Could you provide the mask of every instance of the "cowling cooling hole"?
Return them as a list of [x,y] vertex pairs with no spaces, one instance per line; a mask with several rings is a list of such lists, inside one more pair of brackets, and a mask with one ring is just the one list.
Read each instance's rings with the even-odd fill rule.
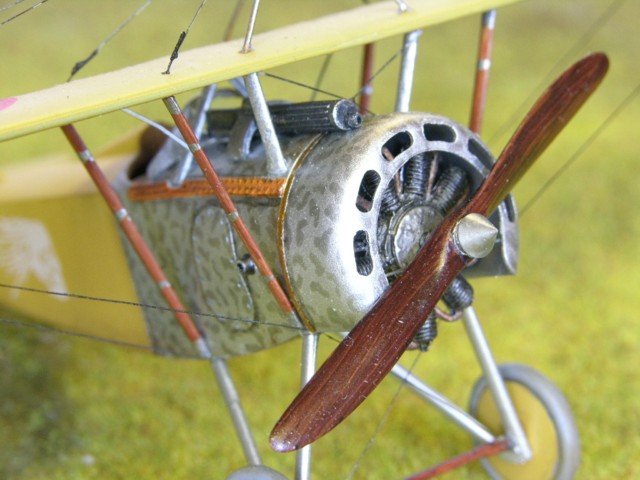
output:
[[394,160],[397,156],[407,149],[412,145],[412,137],[408,132],[404,131],[396,134],[389,139],[383,146],[381,150],[382,155],[386,160],[390,161]]
[[470,138],[468,142],[468,149],[470,153],[480,160],[485,167],[490,168],[493,162],[493,158],[486,148],[480,142],[473,138]]
[[354,256],[358,273],[363,276],[367,276],[371,274],[373,270],[373,262],[372,260],[368,235],[366,231],[360,230],[355,234],[353,242],[354,252]]
[[440,141],[450,143],[456,142],[456,133],[454,129],[448,125],[433,123],[428,123],[424,125],[424,132],[425,138],[429,141]]
[[363,175],[356,200],[356,206],[358,210],[365,213],[370,211],[372,207],[372,202],[380,182],[381,178],[377,172],[373,170],[369,170]]

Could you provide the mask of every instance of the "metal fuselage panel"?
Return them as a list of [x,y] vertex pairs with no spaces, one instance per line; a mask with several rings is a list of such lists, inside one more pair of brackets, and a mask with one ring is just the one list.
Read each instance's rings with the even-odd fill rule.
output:
[[[249,354],[281,343],[298,335],[297,325],[290,325],[288,317],[283,313],[270,293],[262,275],[242,272],[241,264],[247,261],[248,252],[234,231],[226,215],[214,197],[195,197],[129,203],[128,208],[132,216],[142,224],[141,231],[158,257],[168,278],[180,296],[207,340],[214,354],[222,357]],[[177,325],[170,310],[149,309],[144,311],[148,329],[155,349],[160,354],[175,355],[196,354],[193,346]],[[277,259],[275,242],[278,208],[278,202],[264,201],[258,209],[241,201],[237,203],[239,212],[254,231],[259,232],[258,243],[268,259]],[[133,275],[142,302],[157,305],[164,305],[160,293],[136,257],[129,251]]]

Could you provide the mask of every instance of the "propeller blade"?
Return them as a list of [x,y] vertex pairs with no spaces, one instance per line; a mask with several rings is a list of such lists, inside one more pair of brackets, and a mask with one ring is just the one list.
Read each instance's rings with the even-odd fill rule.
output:
[[294,400],[273,429],[270,440],[273,449],[280,452],[292,451],[311,443],[332,429],[352,412],[376,387],[394,366],[451,282],[466,266],[468,259],[458,249],[454,243],[452,232],[459,220],[471,213],[489,214],[499,205],[530,166],[561,130],[599,84],[608,68],[608,58],[602,54],[593,54],[574,64],[538,100],[509,142],[483,183],[468,203],[449,215],[432,233],[429,239],[406,270],[381,297],[371,310],[344,339]]
[[486,215],[494,211],[533,163],[549,145],[599,85],[608,69],[609,63],[607,56],[602,53],[594,53],[577,62],[563,73],[538,100],[529,112],[500,155],[490,174],[475,194],[471,202],[470,211]]

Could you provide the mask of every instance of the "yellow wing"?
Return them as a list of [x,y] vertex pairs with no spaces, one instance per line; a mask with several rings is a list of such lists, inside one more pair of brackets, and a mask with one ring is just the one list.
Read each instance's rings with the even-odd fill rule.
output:
[[430,26],[468,15],[515,2],[520,0],[411,0],[408,11],[400,12],[397,3],[390,1],[363,6],[355,9],[292,25],[258,35],[254,39],[255,50],[246,54],[239,53],[240,44],[236,41],[217,44],[184,52],[174,66],[171,75],[162,75],[168,62],[166,57],[96,76],[60,85],[41,91],[0,100],[0,141],[81,120],[236,77],[386,38],[416,29]]

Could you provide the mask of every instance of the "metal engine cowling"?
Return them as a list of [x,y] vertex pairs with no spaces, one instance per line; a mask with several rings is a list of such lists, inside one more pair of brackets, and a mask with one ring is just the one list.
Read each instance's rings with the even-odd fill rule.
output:
[[[370,117],[359,130],[325,136],[293,168],[281,210],[280,227],[280,247],[283,271],[290,293],[302,315],[320,331],[341,331],[350,329],[372,306],[389,284],[413,258],[429,233],[448,211],[476,189],[488,172],[494,160],[477,136],[457,123],[438,115],[411,113]],[[515,204],[510,196],[490,218],[501,232],[494,252],[465,271],[466,276],[514,274],[517,257],[517,228]]]

